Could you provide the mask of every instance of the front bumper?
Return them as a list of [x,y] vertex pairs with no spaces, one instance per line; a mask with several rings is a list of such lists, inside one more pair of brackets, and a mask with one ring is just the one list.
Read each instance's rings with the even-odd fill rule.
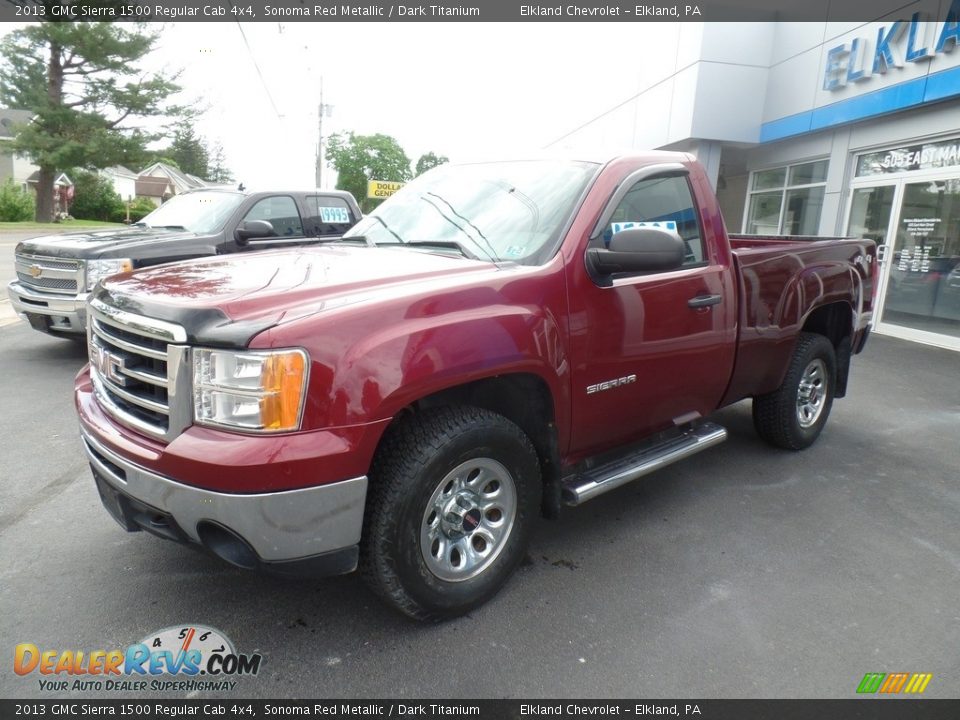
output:
[[87,293],[79,294],[75,296],[39,292],[25,286],[15,279],[7,285],[7,289],[12,305],[15,311],[26,316],[32,327],[45,332],[61,334],[84,334],[86,329],[86,305]]
[[106,447],[85,431],[80,432],[104,506],[127,531],[143,530],[179,542],[199,544],[219,557],[239,567],[265,570],[286,575],[326,575],[346,573],[356,569],[367,484],[367,477],[363,476],[335,483],[287,491],[256,494],[226,494],[182,484],[128,461]]

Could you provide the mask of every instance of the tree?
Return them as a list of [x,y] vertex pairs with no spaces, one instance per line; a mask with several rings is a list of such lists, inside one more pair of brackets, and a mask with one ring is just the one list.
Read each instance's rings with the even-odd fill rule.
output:
[[155,135],[147,134],[135,128],[129,135],[123,147],[118,148],[117,157],[113,164],[123,166],[136,172],[152,163],[157,151],[148,149],[147,145],[155,139]]
[[392,137],[383,134],[367,135],[356,135],[352,132],[333,134],[328,140],[327,151],[328,165],[338,172],[337,189],[349,191],[359,200],[363,211],[368,212],[381,201],[366,198],[368,180],[404,182],[411,178],[410,160],[397,141]]
[[[148,117],[183,116],[187,111],[168,102],[180,89],[172,76],[144,73],[138,65],[152,50],[158,35],[144,31],[142,24],[87,22],[42,22],[11,32],[0,44],[0,102],[9,107],[30,110],[35,116],[32,122],[20,127],[12,148],[26,154],[39,168],[35,219],[45,223],[53,220],[54,181],[59,171],[75,167],[102,168],[126,161],[130,155],[159,137],[128,126],[132,122]],[[52,6],[61,4],[53,0],[41,0],[48,16],[52,16]]]
[[197,136],[189,122],[182,122],[177,127],[174,133],[173,141],[169,149],[164,153],[174,160],[176,166],[184,172],[200,178],[205,179],[209,173],[209,154],[202,139]]
[[120,197],[115,191],[111,181],[94,172],[84,171],[75,171],[71,176],[74,182],[74,199],[70,208],[70,214],[74,217],[80,219],[109,221],[116,219],[118,215],[125,212],[125,206]]
[[449,162],[449,158],[445,156],[437,156],[434,152],[430,151],[420,156],[416,164],[414,175],[416,177],[435,167]]
[[218,140],[212,147],[210,154],[209,179],[212,183],[223,184],[232,183],[235,179],[232,173],[226,165],[226,157],[222,145]]
[[166,154],[169,149],[162,149],[164,150],[155,151],[147,155],[144,161],[133,165],[133,167],[143,169],[155,163],[162,163],[178,169],[180,169],[179,165],[176,160]]

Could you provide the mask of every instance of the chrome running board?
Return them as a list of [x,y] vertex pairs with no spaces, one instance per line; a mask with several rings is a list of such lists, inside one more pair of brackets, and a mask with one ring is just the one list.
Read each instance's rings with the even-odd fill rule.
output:
[[565,504],[575,506],[655,471],[705,450],[724,441],[728,435],[726,429],[714,423],[704,422],[683,431],[680,435],[664,440],[659,440],[645,447],[641,447],[625,456],[588,470],[565,482],[562,487],[562,497]]

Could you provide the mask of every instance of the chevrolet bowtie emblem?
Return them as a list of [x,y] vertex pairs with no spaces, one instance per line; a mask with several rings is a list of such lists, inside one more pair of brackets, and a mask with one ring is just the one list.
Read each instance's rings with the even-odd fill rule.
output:
[[38,278],[43,274],[43,269],[41,266],[34,264],[29,267],[28,270],[29,274],[34,278]]

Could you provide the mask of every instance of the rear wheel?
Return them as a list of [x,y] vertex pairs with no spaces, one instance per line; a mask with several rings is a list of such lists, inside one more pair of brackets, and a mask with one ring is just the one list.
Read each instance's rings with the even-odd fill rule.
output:
[[522,558],[532,518],[539,504],[540,477],[537,456],[527,436],[509,420],[495,413],[471,407],[447,408],[426,411],[403,421],[384,442],[372,468],[362,547],[362,570],[371,588],[399,611],[417,619],[434,620],[458,616],[485,602],[501,588]]
[[817,438],[825,425],[832,406],[836,380],[836,361],[834,347],[826,337],[812,333],[801,333],[782,385],[773,392],[753,399],[753,421],[758,434],[769,443],[786,449],[799,450],[810,446]]

